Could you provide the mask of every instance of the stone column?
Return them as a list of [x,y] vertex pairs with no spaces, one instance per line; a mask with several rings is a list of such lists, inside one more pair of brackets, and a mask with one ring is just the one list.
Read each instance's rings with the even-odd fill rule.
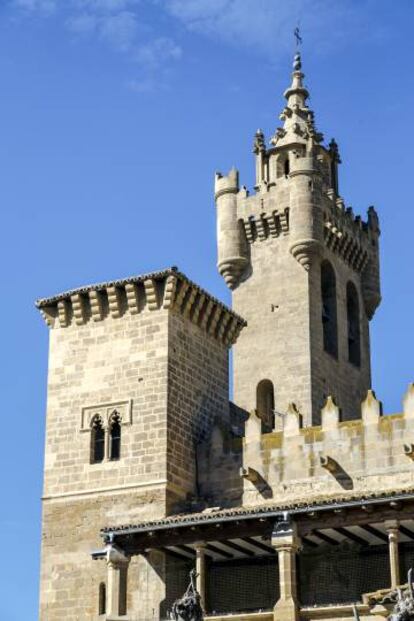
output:
[[117,616],[126,614],[126,591],[127,571],[130,559],[118,548],[114,544],[107,545],[107,568],[108,572],[107,585],[107,602],[106,611],[108,616]]
[[206,570],[205,547],[206,547],[204,543],[199,543],[195,546],[196,554],[196,572],[197,576],[196,581],[196,587],[199,594],[201,598],[201,605],[204,611],[206,611]]
[[399,537],[399,525],[398,521],[394,520],[385,522],[385,525],[388,535],[389,556],[390,562],[391,586],[392,588],[396,588],[400,583],[399,553],[398,545]]
[[296,573],[296,554],[300,546],[300,540],[297,535],[297,528],[295,523],[291,520],[289,515],[285,513],[284,520],[276,522],[272,536],[272,545],[277,552],[278,556],[280,593],[280,597],[274,608],[274,621],[298,621],[299,617],[298,611]]

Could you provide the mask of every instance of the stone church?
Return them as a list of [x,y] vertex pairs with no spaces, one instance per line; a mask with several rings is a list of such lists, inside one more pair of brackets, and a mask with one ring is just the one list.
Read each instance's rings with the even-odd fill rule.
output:
[[[400,413],[385,416],[371,388],[369,324],[380,301],[379,254],[379,218],[371,206],[365,220],[352,212],[338,192],[340,152],[334,139],[326,146],[310,109],[300,55],[296,54],[279,126],[269,141],[259,129],[254,138],[256,181],[252,193],[240,184],[237,169],[215,177],[219,271],[233,294],[231,310],[176,268],[78,288],[36,302],[50,332],[50,344],[44,477],[40,621],[154,621],[168,618],[173,603],[186,589],[190,569],[195,568],[205,617],[211,621],[306,621],[360,619],[381,621],[389,615],[392,590],[406,582],[407,570],[414,562],[414,385],[409,386]],[[229,348],[233,348],[234,402],[229,401]]]

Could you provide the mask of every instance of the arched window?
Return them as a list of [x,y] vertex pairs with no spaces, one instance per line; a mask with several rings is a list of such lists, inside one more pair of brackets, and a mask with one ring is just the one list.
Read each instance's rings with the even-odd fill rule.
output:
[[360,339],[359,301],[357,289],[352,282],[348,282],[347,287],[347,311],[348,333],[348,361],[359,367],[361,362]]
[[269,380],[266,379],[259,382],[256,393],[256,407],[258,415],[261,418],[262,422],[263,431],[273,431],[274,427],[274,390],[273,383]]
[[110,421],[109,430],[109,456],[110,460],[120,460],[121,444],[121,419],[118,413],[114,412],[111,417]]
[[102,420],[100,416],[95,416],[92,422],[91,435],[91,463],[99,463],[103,461],[105,456],[105,429],[104,431]]
[[104,583],[100,583],[99,588],[98,612],[99,616],[100,615],[106,614],[106,584]]
[[321,266],[321,284],[322,306],[322,314],[323,336],[324,350],[335,357],[339,356],[338,355],[337,313],[336,290],[336,280],[334,271],[331,264],[327,261],[324,261]]

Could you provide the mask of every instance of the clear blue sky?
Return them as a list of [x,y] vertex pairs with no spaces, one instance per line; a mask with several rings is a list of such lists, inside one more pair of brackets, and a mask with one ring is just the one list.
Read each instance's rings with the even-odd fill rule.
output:
[[372,324],[373,384],[387,411],[400,411],[403,392],[414,378],[413,287],[414,208],[413,203],[413,44],[414,2],[405,0],[0,0],[0,192],[2,241],[0,248],[2,295],[1,313],[3,364],[0,376],[4,435],[0,451],[2,497],[0,519],[2,543],[0,619],[7,621],[37,619],[39,543],[48,332],[33,305],[34,299],[90,282],[113,279],[175,264],[211,292],[229,303],[229,294],[215,268],[215,214],[212,194],[214,171],[238,165],[243,183],[253,185],[252,137],[258,126],[271,134],[283,105],[282,93],[289,81],[292,56],[292,31],[300,16],[304,42],[303,63],[319,130],[338,141],[343,161],[340,184],[345,201],[361,214],[372,203],[378,208],[382,225],[382,271],[383,303]]

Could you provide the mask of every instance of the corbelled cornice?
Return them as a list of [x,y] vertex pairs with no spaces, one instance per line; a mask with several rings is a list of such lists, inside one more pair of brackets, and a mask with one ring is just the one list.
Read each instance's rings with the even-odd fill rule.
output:
[[229,347],[235,343],[242,328],[247,322],[218,300],[189,279],[174,266],[165,270],[113,281],[89,285],[64,292],[52,297],[37,300],[36,304],[49,328],[65,328],[71,325],[81,325],[91,322],[100,322],[109,317],[116,319],[126,314],[134,315],[145,311],[170,310],[183,316],[208,334]]

